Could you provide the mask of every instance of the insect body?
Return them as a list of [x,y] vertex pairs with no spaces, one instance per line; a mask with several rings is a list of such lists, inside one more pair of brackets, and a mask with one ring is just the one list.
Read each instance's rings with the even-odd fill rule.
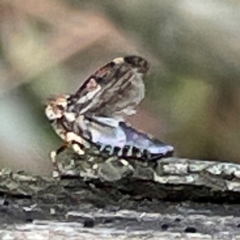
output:
[[56,156],[68,147],[73,146],[74,150],[81,154],[83,149],[92,145],[96,146],[100,154],[107,152],[110,156],[113,155],[126,158],[130,158],[153,160],[172,155],[173,151],[173,147],[147,135],[138,131],[125,123],[124,117],[135,113],[134,109],[144,97],[145,89],[143,78],[149,67],[147,61],[140,57],[136,56],[125,56],[127,57],[115,59],[98,70],[88,78],[80,87],[75,94],[57,96],[48,100],[45,112],[49,120],[52,124],[55,130],[65,142],[60,148],[51,153],[51,159],[56,164]]

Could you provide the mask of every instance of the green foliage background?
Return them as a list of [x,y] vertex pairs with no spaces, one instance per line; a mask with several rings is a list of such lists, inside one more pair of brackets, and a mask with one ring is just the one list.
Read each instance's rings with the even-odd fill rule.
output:
[[239,1],[189,0],[176,1],[158,0],[87,1],[81,0],[45,0],[33,3],[29,0],[14,0],[0,2],[0,94],[1,126],[0,165],[47,175],[52,169],[48,159],[48,152],[57,147],[61,142],[51,128],[44,115],[44,104],[47,97],[56,94],[73,92],[90,73],[113,58],[124,55],[137,54],[146,58],[152,66],[146,82],[146,97],[140,107],[140,114],[135,117],[136,125],[175,146],[177,155],[181,157],[216,160],[240,161],[240,103],[239,85],[240,73],[240,8]]

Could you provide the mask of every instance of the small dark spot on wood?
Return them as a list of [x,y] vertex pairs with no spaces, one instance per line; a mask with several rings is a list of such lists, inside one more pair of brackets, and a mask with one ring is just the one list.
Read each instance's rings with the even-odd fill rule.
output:
[[167,223],[163,223],[161,226],[161,229],[165,231],[166,230],[170,227],[169,226]]
[[179,218],[177,218],[173,221],[176,223],[182,222],[181,221],[181,219]]
[[3,202],[3,206],[9,206],[9,202],[10,201],[6,200]]
[[86,219],[84,222],[83,226],[87,228],[93,228],[95,224],[94,220],[89,218],[90,219]]
[[25,221],[27,223],[32,223],[33,221],[33,219],[31,218],[26,218]]
[[186,233],[196,233],[197,231],[198,230],[194,227],[187,227],[185,230]]
[[105,219],[104,218],[103,223],[108,224],[106,223],[111,223],[115,220],[108,218],[110,219]]

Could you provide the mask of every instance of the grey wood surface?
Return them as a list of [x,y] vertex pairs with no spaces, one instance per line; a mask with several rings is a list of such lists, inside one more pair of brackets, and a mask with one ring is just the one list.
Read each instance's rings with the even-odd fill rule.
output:
[[14,172],[8,169],[0,169],[0,190],[1,194],[0,201],[0,233],[1,239],[119,239],[240,239],[239,171],[240,165],[234,163],[205,161],[175,158],[161,159],[156,164],[149,164],[132,160],[116,162],[115,160],[101,161],[93,164],[88,158],[87,163],[83,160],[72,160],[68,162],[62,162],[65,170],[61,179],[55,179],[51,177],[33,176],[24,172]]

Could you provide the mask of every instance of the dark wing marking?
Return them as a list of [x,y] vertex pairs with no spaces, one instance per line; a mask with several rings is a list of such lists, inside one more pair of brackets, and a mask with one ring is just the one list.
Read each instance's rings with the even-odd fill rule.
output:
[[68,111],[73,111],[83,115],[92,115],[110,117],[117,117],[125,115],[130,115],[134,113],[134,109],[144,97],[145,93],[145,89],[143,81],[143,78],[149,67],[147,61],[140,57],[136,56],[127,56],[127,57],[115,59],[98,70],[86,80],[75,94],[71,96],[69,107]]
[[86,139],[89,140],[94,143],[100,142],[104,144],[108,144],[112,142],[115,138],[115,140],[117,146],[120,144],[124,145],[125,141],[125,136],[123,132],[119,130],[119,121],[115,119],[112,118],[96,117],[95,116],[91,117],[84,116],[82,119],[76,119],[76,120],[73,127],[75,133],[82,136]]
[[[73,129],[77,134],[82,136],[85,140],[90,142],[100,147],[100,151],[106,147],[111,149],[109,153],[111,155],[117,154],[119,156],[142,158],[146,158],[150,160],[158,159],[164,156],[171,156],[174,150],[172,146],[164,143],[156,139],[136,130],[132,127],[121,121],[111,118],[107,118],[94,116],[92,117],[83,117],[80,119],[75,121]],[[138,155],[135,156],[134,152],[138,151]]]

